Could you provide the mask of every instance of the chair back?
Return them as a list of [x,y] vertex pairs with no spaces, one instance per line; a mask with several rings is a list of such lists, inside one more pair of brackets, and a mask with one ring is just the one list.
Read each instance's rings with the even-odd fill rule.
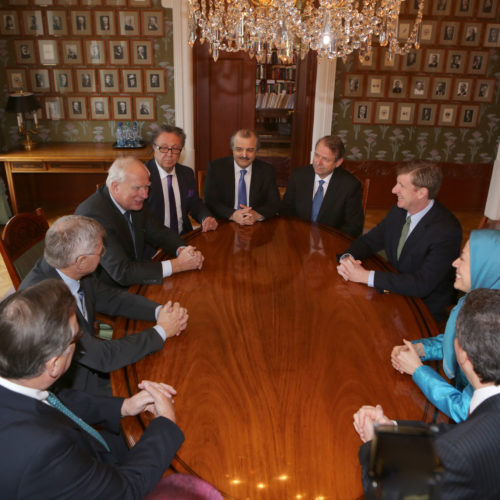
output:
[[362,181],[362,206],[364,215],[366,215],[367,202],[368,198],[370,183],[370,178],[366,178]]
[[0,252],[4,260],[6,267],[15,289],[17,289],[24,278],[30,271],[38,259],[43,255],[44,247],[44,239],[49,226],[41,208],[37,208],[35,213],[23,213],[17,214],[10,218],[5,227],[0,238]]

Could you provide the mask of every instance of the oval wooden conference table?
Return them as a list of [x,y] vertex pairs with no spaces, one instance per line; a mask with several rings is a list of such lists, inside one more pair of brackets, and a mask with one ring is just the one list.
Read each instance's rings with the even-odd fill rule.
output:
[[[188,242],[201,250],[205,258],[203,270],[182,273],[166,279],[162,285],[139,286],[137,292],[161,303],[174,299],[189,310],[189,326],[180,336],[168,339],[163,350],[111,375],[115,395],[127,396],[137,392],[137,383],[143,379],[168,382],[178,390],[175,402],[178,424],[187,436],[174,463],[175,468],[196,474],[214,485],[229,499],[354,499],[363,495],[357,453],[361,442],[353,427],[353,414],[361,405],[381,403],[388,416],[405,419],[430,419],[424,398],[409,376],[398,374],[390,364],[390,352],[403,338],[414,339],[436,333],[434,322],[421,302],[393,294],[381,294],[363,285],[344,282],[337,272],[335,256],[347,249],[350,239],[341,233],[297,219],[276,218],[248,227],[241,227],[233,223],[222,223],[216,231],[208,233],[195,232],[187,237]],[[132,444],[138,439],[150,416],[124,419],[124,431]],[[117,337],[148,327],[147,323],[121,320]],[[383,261],[374,258],[366,262],[369,268],[384,269]]]

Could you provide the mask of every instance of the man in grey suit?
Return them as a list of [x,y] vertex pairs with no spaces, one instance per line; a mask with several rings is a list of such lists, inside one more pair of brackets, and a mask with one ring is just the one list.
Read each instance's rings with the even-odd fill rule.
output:
[[344,159],[344,144],[341,138],[336,136],[325,136],[317,141],[312,165],[305,166],[293,169],[288,184],[280,209],[280,214],[295,216],[330,226],[354,237],[360,236],[364,222],[364,215],[362,205],[362,191],[360,182],[356,177],[342,167]]
[[233,155],[211,161],[208,165],[204,193],[206,205],[216,217],[233,221],[241,225],[250,225],[276,215],[279,208],[279,192],[276,184],[274,169],[270,164],[256,159],[257,152],[259,148],[259,139],[253,130],[243,129],[234,133],[230,142]]
[[[148,299],[102,283],[93,274],[106,250],[102,242],[106,232],[99,223],[87,217],[73,215],[63,217],[54,222],[46,233],[44,255],[21,283],[20,290],[47,279],[62,280],[73,294],[77,304],[76,316],[80,327],[84,334],[77,346],[75,357],[70,369],[59,381],[60,386],[74,388],[98,395],[111,395],[109,383],[109,373],[135,362],[147,355],[162,348],[166,339],[179,334],[186,328],[188,318],[187,311],[178,304],[169,302],[163,306]],[[139,333],[114,340],[100,340],[94,336],[95,312],[147,321],[157,321],[155,326]]]
[[[442,500],[478,499],[491,500],[500,498],[500,476],[498,472],[498,462],[500,458],[500,434],[498,430],[500,423],[500,290],[476,289],[469,293],[457,317],[455,347],[458,363],[474,389],[467,420],[458,424],[438,424],[438,431],[435,440],[435,446],[444,467],[440,496]],[[373,439],[375,424],[392,426],[396,423],[384,415],[382,407],[378,406],[363,406],[354,416],[354,425],[362,440],[367,443]],[[361,447],[359,456],[363,469],[363,481],[368,494],[370,489],[367,473],[368,458],[370,445],[366,444]],[[406,422],[397,422],[402,428]],[[412,421],[411,425],[419,425]]]
[[[96,192],[78,206],[74,213],[90,217],[100,222],[106,231],[106,253],[101,260],[98,277],[106,283],[124,287],[139,283],[146,284],[160,284],[164,278],[176,273],[189,270],[202,269],[203,255],[193,247],[187,246],[177,233],[164,226],[155,216],[145,201],[147,199],[150,185],[150,175],[143,163],[132,157],[124,157],[114,161],[109,170],[105,186],[101,186]],[[164,250],[169,255],[177,254],[177,258],[160,261],[151,261],[146,253],[147,245]]]

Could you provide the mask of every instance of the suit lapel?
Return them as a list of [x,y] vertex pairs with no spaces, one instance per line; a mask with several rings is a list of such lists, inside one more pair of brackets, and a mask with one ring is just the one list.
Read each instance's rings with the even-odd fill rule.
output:
[[255,160],[252,165],[252,171],[249,195],[248,205],[253,206],[256,197],[256,193],[260,192],[260,187],[261,179],[259,166]]
[[[235,183],[234,162],[234,158],[230,157],[224,167],[225,173],[224,171],[222,176],[223,182],[220,184],[223,184],[226,190],[226,199],[231,201],[231,207],[234,207],[235,201]],[[227,182],[223,181],[227,178]]]
[[150,190],[153,196],[151,197],[154,201],[153,210],[159,214],[163,214],[161,221],[163,224],[165,211],[165,206],[162,183],[160,175],[154,159],[148,163],[148,169],[150,172],[150,179],[151,183]]
[[313,167],[311,166],[306,175],[304,179],[304,186],[299,186],[298,193],[303,193],[304,197],[303,202],[302,202],[305,208],[305,218],[311,221],[312,210],[312,206],[314,186],[315,175]]
[[[339,175],[336,175],[337,167],[333,172],[325,194],[324,193],[324,198],[319,211],[318,216],[318,222],[322,215],[329,210],[329,208],[334,202],[337,197],[338,186],[338,182],[336,182],[336,178]],[[313,177],[313,189],[314,187],[314,175]],[[311,208],[312,206],[312,199],[311,201]]]
[[[400,261],[405,257],[405,248],[411,248],[415,245],[415,242],[417,242],[421,239],[423,234],[431,221],[433,220],[435,212],[436,203],[435,201],[433,207],[425,215],[419,222],[417,225],[408,236],[401,252]],[[396,245],[396,249],[398,244],[400,235],[405,221],[404,218],[398,236],[397,234]]]
[[188,189],[185,175],[181,168],[180,169],[177,164],[175,168],[177,178],[180,195],[180,199],[182,215],[183,219],[183,223],[184,225],[187,217],[187,205],[188,205],[186,197],[188,193]]

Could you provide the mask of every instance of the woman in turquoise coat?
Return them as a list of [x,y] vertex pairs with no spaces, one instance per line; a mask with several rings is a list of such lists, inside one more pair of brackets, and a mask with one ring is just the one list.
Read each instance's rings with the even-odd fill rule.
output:
[[[449,315],[444,334],[411,342],[404,340],[404,345],[394,347],[391,356],[393,367],[402,373],[409,373],[430,402],[456,422],[464,421],[467,417],[473,390],[457,363],[454,347],[456,317],[465,299],[463,296]],[[460,256],[452,264],[456,269],[455,288],[467,293],[471,290],[478,288],[500,289],[500,231],[492,230],[478,230],[472,232],[469,240],[464,247]],[[455,386],[451,385],[432,368],[421,362],[431,360],[443,360],[443,371],[449,379],[454,379]]]

